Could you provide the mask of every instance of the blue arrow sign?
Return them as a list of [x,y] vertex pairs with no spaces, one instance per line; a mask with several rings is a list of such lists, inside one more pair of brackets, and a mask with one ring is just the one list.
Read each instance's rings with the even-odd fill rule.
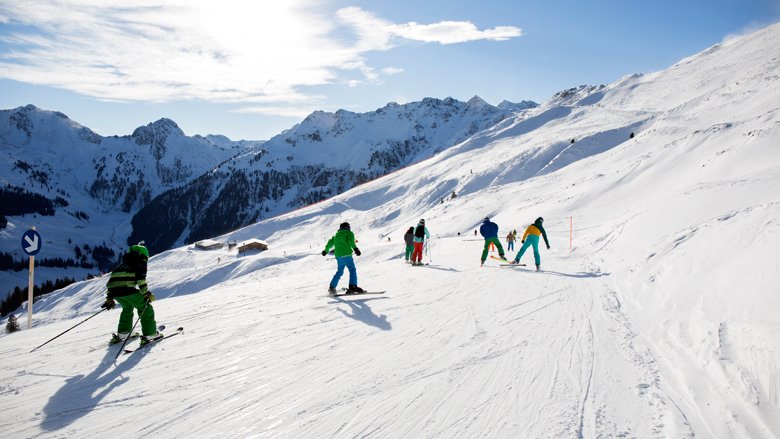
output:
[[42,245],[42,240],[40,235],[37,231],[30,229],[23,234],[21,242],[23,251],[29,256],[34,256],[38,254],[41,249]]

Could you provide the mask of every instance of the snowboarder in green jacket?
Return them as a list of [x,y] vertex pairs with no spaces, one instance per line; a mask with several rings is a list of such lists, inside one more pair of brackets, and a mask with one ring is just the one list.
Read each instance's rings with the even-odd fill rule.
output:
[[353,251],[358,256],[362,255],[359,249],[356,245],[355,238],[348,222],[345,222],[340,225],[339,229],[336,233],[327,243],[325,248],[322,252],[323,257],[327,255],[331,248],[334,248],[334,253],[337,263],[337,270],[332,279],[329,286],[328,292],[334,296],[337,292],[336,288],[346,266],[349,272],[349,281],[347,293],[361,293],[365,291],[357,285],[358,282],[356,268],[352,257]]

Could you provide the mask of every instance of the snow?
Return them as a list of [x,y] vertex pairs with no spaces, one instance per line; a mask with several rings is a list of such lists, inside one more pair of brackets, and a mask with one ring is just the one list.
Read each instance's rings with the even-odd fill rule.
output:
[[[139,209],[145,194],[150,198],[194,179],[240,151],[254,151],[261,142],[233,142],[224,137],[214,137],[216,143],[199,136],[188,138],[172,120],[163,119],[136,129],[134,136],[102,137],[58,112],[42,110],[32,105],[0,112],[0,184],[13,186],[53,199],[60,198],[68,202],[68,206],[57,206],[53,216],[34,214],[7,216],[10,226],[0,231],[0,252],[12,255],[17,261],[26,259],[19,244],[22,231],[34,225],[43,237],[45,250],[39,258],[77,259],[74,248],[105,246],[113,250],[124,249],[132,229],[130,212]],[[0,272],[0,300],[18,286],[24,289],[28,284],[26,273]],[[45,272],[35,280],[39,286],[46,280],[66,277],[80,279],[100,271],[97,267],[91,270],[71,267],[62,270],[55,276],[53,272]],[[94,263],[89,255],[85,261]]]
[[[148,275],[158,323],[186,329],[184,334],[112,362],[115,351],[105,347],[119,312],[104,312],[36,352],[27,352],[99,310],[106,278],[74,284],[35,303],[35,327],[0,338],[0,426],[6,437],[366,437],[698,437],[772,438],[780,436],[780,299],[776,291],[780,268],[772,256],[780,245],[780,58],[780,25],[775,25],[688,58],[662,72],[629,76],[563,106],[542,106],[513,121],[505,121],[432,158],[329,200],[213,239],[242,241],[259,236],[270,244],[267,251],[238,256],[234,248],[202,252],[189,245],[152,256]],[[499,266],[492,258],[479,267],[482,244],[472,233],[486,215],[501,226],[500,237],[543,216],[553,249],[542,249],[542,270]],[[325,291],[336,264],[319,253],[342,221],[350,221],[363,255],[355,259],[362,288],[389,290],[385,295],[329,298]],[[433,236],[422,268],[404,264],[402,234],[422,217]],[[569,246],[569,223],[574,225],[572,250]]]

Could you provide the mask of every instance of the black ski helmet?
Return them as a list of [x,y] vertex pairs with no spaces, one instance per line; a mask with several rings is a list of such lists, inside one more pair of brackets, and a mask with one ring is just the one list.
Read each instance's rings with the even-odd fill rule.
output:
[[350,224],[348,222],[344,222],[340,224],[340,229],[343,229],[350,230]]

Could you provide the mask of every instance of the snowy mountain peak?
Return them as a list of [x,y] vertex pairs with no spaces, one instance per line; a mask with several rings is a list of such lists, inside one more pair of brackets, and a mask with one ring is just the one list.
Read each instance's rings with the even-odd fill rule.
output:
[[348,113],[343,110],[339,110],[335,113],[327,112],[320,110],[318,110],[313,112],[309,115],[295,128],[292,130],[299,132],[313,133],[322,130],[328,130],[333,126],[340,117],[344,117]]
[[467,102],[467,106],[471,107],[472,108],[478,108],[480,109],[486,106],[492,106],[485,101],[480,97],[476,95],[475,95]]
[[173,120],[166,118],[161,118],[159,120],[137,128],[130,137],[136,138],[135,139],[138,144],[142,144],[149,145],[153,143],[155,139],[166,138],[170,135],[179,136],[184,136],[185,134]]
[[63,146],[67,143],[84,141],[94,144],[100,144],[102,139],[99,135],[75,122],[59,111],[42,110],[34,105],[29,104],[15,109],[0,111],[0,137],[5,139],[10,145],[32,142],[39,144],[52,144],[52,146]]
[[154,158],[159,161],[166,154],[167,148],[167,142],[169,138],[178,137],[183,137],[186,135],[173,120],[166,118],[162,118],[145,126],[137,128],[130,137],[134,139],[137,144],[149,146]]
[[597,92],[601,91],[606,88],[606,85],[579,85],[581,86],[571,88],[557,92],[545,103],[545,107],[558,106],[564,106],[575,105],[590,95]]
[[502,100],[497,106],[497,108],[507,111],[515,112],[532,109],[537,107],[540,105],[533,101],[527,100],[523,100],[517,103],[506,100]]

